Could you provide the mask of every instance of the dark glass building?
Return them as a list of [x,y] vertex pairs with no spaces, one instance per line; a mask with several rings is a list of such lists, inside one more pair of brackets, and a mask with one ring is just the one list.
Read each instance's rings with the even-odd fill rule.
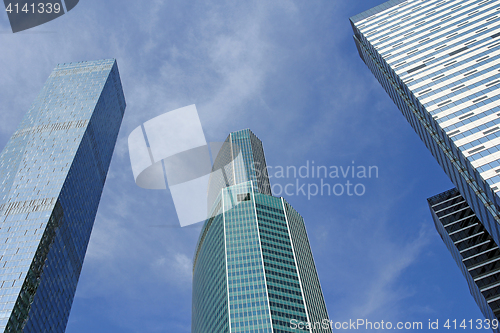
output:
[[194,257],[193,282],[192,333],[229,332],[266,333],[299,332],[331,332],[328,315],[316,270],[303,219],[283,198],[273,197],[266,170],[266,164],[261,141],[251,131],[247,129],[231,133],[220,150],[215,161],[209,188],[209,202],[213,203],[201,232]]
[[360,56],[398,107],[457,188],[429,199],[436,227],[466,278],[473,296],[487,319],[494,320],[498,317],[497,304],[498,285],[490,277],[498,279],[500,232],[500,74],[498,70],[500,62],[500,1],[496,0],[391,0],[350,18],[354,34],[354,40]]
[[0,329],[5,332],[64,332],[107,173],[125,108],[125,101],[115,59],[99,61],[60,64],[53,71],[19,126],[0,155]]
[[428,199],[428,203],[431,210],[433,219],[437,230],[468,283],[471,294],[486,318],[495,318],[500,319],[500,250],[498,246],[457,189],[452,189]]

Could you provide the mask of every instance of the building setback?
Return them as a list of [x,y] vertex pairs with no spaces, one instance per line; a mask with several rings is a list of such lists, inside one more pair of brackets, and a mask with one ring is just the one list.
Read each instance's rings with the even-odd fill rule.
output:
[[[303,219],[284,199],[272,196],[266,169],[266,164],[261,141],[248,129],[230,133],[215,160],[209,188],[209,200],[212,204],[208,217],[201,231],[194,258],[193,273],[193,291],[192,332],[228,332],[269,333],[298,332],[331,332],[327,311],[316,270]],[[316,324],[314,328],[306,329],[306,323]],[[299,323],[303,323],[304,329],[298,329]]]
[[[496,0],[391,0],[350,18],[356,44],[360,56],[390,96],[457,188],[428,199],[436,227],[467,279],[471,292],[486,318],[493,320],[498,316],[496,300],[500,293],[495,283],[486,277],[495,275],[500,267],[500,254],[494,248],[500,244],[500,122],[500,72],[500,1]],[[465,209],[474,214],[473,221],[461,219]],[[485,234],[492,243],[483,249],[479,244],[484,241]],[[471,253],[464,249],[467,243],[467,248],[477,246]],[[457,201],[463,200],[456,206],[446,206]],[[443,208],[451,214],[443,217]],[[460,206],[463,211],[453,211]],[[470,255],[478,255],[474,260]],[[481,237],[475,234],[482,231]]]
[[115,59],[97,61],[60,64],[52,72],[41,91],[0,155],[0,329],[5,332],[64,332],[68,318],[108,169],[125,108],[125,101]]

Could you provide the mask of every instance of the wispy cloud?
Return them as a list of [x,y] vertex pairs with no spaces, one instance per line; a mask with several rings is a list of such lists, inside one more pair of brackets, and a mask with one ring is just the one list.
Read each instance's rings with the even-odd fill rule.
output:
[[[132,130],[151,118],[170,110],[196,103],[208,141],[221,141],[231,131],[249,127],[263,140],[268,163],[272,165],[303,165],[307,159],[325,165],[349,165],[352,161],[380,167],[380,176],[362,197],[316,198],[310,201],[297,197],[287,198],[305,218],[330,315],[334,320],[362,316],[381,319],[404,318],[412,313],[407,306],[411,300],[413,308],[432,312],[441,307],[417,296],[423,287],[409,281],[422,281],[427,273],[415,272],[421,267],[426,250],[436,244],[423,198],[450,184],[441,173],[430,155],[358,57],[347,17],[381,1],[334,1],[304,2],[287,0],[250,2],[212,1],[111,1],[85,0],[68,14],[32,31],[54,31],[47,34],[0,34],[0,141],[5,144],[57,63],[117,57],[127,102],[127,107],[80,280],[67,332],[190,332],[191,264],[199,228],[174,228],[178,224],[173,203],[168,191],[149,191],[138,188],[134,182],[128,154],[127,137]],[[0,19],[0,29],[6,27],[6,16]],[[460,302],[460,307],[465,309],[468,302]]]

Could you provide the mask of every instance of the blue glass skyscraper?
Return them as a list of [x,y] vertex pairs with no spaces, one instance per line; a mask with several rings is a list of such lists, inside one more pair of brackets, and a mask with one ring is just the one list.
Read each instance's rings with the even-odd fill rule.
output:
[[0,155],[0,329],[6,332],[64,332],[111,158],[125,108],[125,101],[115,59],[98,61],[61,64],[54,69],[41,91]]
[[210,211],[201,231],[194,257],[192,327],[192,333],[213,332],[281,333],[286,332],[331,332],[329,319],[308,239],[303,219],[284,199],[272,196],[271,192],[262,143],[249,129],[231,133],[220,150],[215,161],[209,188]]
[[[489,247],[481,248],[484,235],[488,235],[498,248],[500,241],[500,72],[500,0],[472,0],[468,1],[452,0],[390,0],[378,6],[352,17],[350,21],[354,32],[354,39],[360,55],[455,185],[458,191],[450,197],[448,192],[429,200],[437,228],[455,258],[466,261],[474,257],[475,266],[459,265],[467,279],[472,293],[487,319],[495,319],[492,308],[486,311],[485,304],[497,302],[498,288],[487,277],[500,273],[500,255]],[[446,206],[461,197],[477,219],[471,224],[460,215],[466,210],[455,212],[453,207]],[[457,221],[451,221],[443,215],[443,211],[457,217]],[[475,270],[477,265],[482,265],[480,270]],[[488,258],[485,262],[476,261]]]

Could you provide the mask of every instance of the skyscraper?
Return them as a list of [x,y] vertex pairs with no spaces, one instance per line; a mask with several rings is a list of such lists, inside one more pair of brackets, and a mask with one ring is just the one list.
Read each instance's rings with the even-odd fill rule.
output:
[[112,60],[60,64],[53,71],[19,126],[0,155],[0,329],[5,332],[64,332],[111,158],[125,108],[125,103],[116,61]]
[[[193,272],[193,293],[192,332],[222,332],[275,333],[303,331],[308,332],[331,332],[327,311],[316,270],[303,219],[283,198],[272,197],[262,143],[249,129],[231,133],[220,150],[215,161],[209,187],[209,201],[211,208],[200,235],[194,257]],[[307,322],[316,327],[306,329]]]
[[466,279],[468,283],[471,294],[487,319],[500,318],[500,269],[498,262],[500,255],[500,250],[498,246],[464,199],[456,189],[452,189],[428,199],[429,206],[431,210],[433,219],[437,230]]
[[[500,242],[500,137],[500,106],[499,102],[500,82],[499,64],[500,52],[500,0],[473,0],[469,1],[451,0],[391,0],[350,18],[355,42],[361,57],[379,81],[458,189],[429,199],[437,229],[457,261],[461,255],[465,261],[471,254],[489,258],[480,270],[472,272],[475,266],[459,265],[467,279],[471,292],[480,291],[487,302],[494,303],[493,291],[498,292],[493,282],[482,286],[476,282],[497,271],[500,267],[500,258],[495,251],[486,248],[477,253],[465,250],[464,245],[475,246],[477,251],[484,237],[456,238],[473,236],[476,231],[484,227],[484,233],[498,246]],[[452,213],[454,206],[447,209],[457,219],[454,225],[447,217],[444,221],[439,208],[447,206],[443,199],[452,194],[465,200],[467,207],[475,214],[477,226],[468,225],[469,221],[460,220],[462,212]],[[487,319],[494,319],[492,307],[487,312],[479,296],[475,298]],[[479,243],[471,244],[475,240]]]

